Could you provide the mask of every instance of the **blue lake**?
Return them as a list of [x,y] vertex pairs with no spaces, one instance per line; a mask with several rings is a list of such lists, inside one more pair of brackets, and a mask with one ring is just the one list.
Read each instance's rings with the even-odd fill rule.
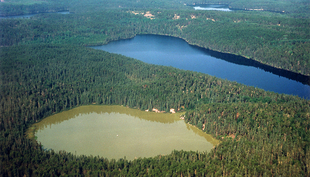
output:
[[264,89],[264,90],[287,94],[296,95],[303,98],[310,99],[310,77],[304,76],[298,74],[264,65],[246,58],[234,55],[216,52],[190,45],[185,41],[181,39],[173,37],[154,35],[139,35],[131,39],[122,40],[110,42],[109,44],[101,46],[96,46],[91,48],[103,50],[108,52],[120,54],[140,60],[147,63],[159,65],[170,66],[185,70],[196,71],[232,81]]
[[205,4],[207,5],[202,4],[201,5],[197,5],[192,7],[196,10],[209,10],[224,11],[232,11],[227,5],[215,4]]

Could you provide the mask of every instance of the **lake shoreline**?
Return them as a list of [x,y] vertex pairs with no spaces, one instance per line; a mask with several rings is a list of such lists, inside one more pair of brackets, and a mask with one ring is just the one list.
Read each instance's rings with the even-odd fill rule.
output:
[[[309,79],[305,79],[303,80],[308,80],[307,84],[302,81],[299,81],[303,83],[303,84],[310,85],[310,74],[308,75],[295,72],[291,70],[284,69],[279,67],[277,67],[267,64],[255,59],[245,56],[234,53],[221,51],[219,50],[204,47],[198,44],[193,43],[189,40],[186,39],[179,36],[166,34],[160,34],[147,33],[143,34],[136,34],[127,38],[123,38],[115,40],[110,40],[104,43],[92,44],[89,45],[87,44],[83,46],[88,47],[93,47],[97,46],[106,45],[111,42],[129,39],[133,39],[135,37],[139,35],[152,35],[165,36],[178,38],[183,40],[192,46],[197,47],[214,52],[217,52],[223,54],[228,54],[244,58],[251,61],[256,62],[267,67],[270,67],[278,70],[282,70],[282,71],[291,73],[303,78],[303,77],[307,77]],[[290,77],[289,79],[291,79]]]
[[[222,141],[222,139],[219,139],[210,134],[208,134],[194,125],[187,123],[183,120],[182,122],[179,118],[183,112],[178,112],[175,114],[169,113],[165,114],[161,114],[153,112],[146,112],[142,110],[123,106],[121,105],[96,105],[90,104],[92,105],[83,105],[75,107],[66,111],[61,112],[47,117],[38,122],[31,125],[27,129],[25,133],[26,138],[29,139],[38,145],[41,144],[45,146],[49,149],[53,149],[55,152],[59,150],[53,148],[46,145],[40,141],[40,137],[37,133],[48,127],[51,127],[53,125],[57,126],[63,122],[73,121],[74,119],[79,118],[75,116],[72,117],[72,113],[76,113],[77,110],[83,111],[78,116],[84,115],[86,110],[92,110],[92,115],[94,113],[98,114],[98,111],[102,113],[106,113],[113,115],[114,113],[123,115],[125,109],[125,114],[129,116],[136,112],[143,114],[140,116],[147,115],[153,118],[149,119],[151,120],[145,119],[141,119],[139,116],[139,120],[145,121],[151,123],[154,121],[153,119],[159,116],[160,118],[165,120],[168,118],[174,120],[174,123],[168,123],[171,130],[167,131],[170,132],[170,131],[174,132],[173,134],[173,141],[175,141],[179,138],[175,137],[174,133],[175,125],[179,125],[186,126],[189,132],[194,131],[196,135],[202,136],[201,138],[206,136],[208,137],[207,142],[212,144],[212,148],[206,151],[209,151],[219,145]],[[121,138],[125,136],[120,129],[115,132],[117,139]],[[69,119],[65,118],[55,118],[61,114],[66,114],[60,117],[65,117],[68,115],[70,115]],[[117,121],[116,125],[120,126],[125,123]],[[50,120],[54,118],[56,122],[52,122],[48,121],[48,117]],[[156,124],[160,123],[156,121],[162,121],[160,120],[154,120]],[[152,127],[146,126],[148,127],[143,127],[148,129],[152,129]],[[175,133],[180,136],[183,137],[185,134],[181,136],[179,133]],[[132,146],[131,140],[128,146]],[[176,123],[180,121],[185,124]],[[88,155],[83,153],[77,155]],[[120,118],[115,117],[115,120],[118,120]],[[154,157],[161,154],[159,154],[149,157]],[[164,152],[168,155],[172,153],[171,153]],[[115,109],[121,112],[115,112]],[[188,124],[192,128],[187,127]],[[171,143],[172,139],[171,139],[168,144]],[[107,158],[106,156],[102,156],[103,158]],[[87,115],[91,113],[90,112],[85,114]],[[159,149],[162,149],[161,144]],[[149,142],[150,141],[148,138],[147,142]],[[105,110],[109,110],[107,113]],[[174,118],[170,117],[174,115]],[[155,142],[159,140],[155,139]],[[148,149],[151,149],[155,146],[151,146],[153,147]],[[166,134],[165,130],[163,133]],[[117,158],[111,158],[114,159],[119,159]],[[42,128],[42,126],[45,127],[46,128]],[[68,149],[63,149],[66,151]],[[126,157],[130,156],[128,154]],[[181,147],[174,149],[175,150]],[[125,120],[126,126],[127,124]],[[110,124],[107,126],[111,126]],[[94,156],[97,154],[93,154]],[[180,143],[175,143],[178,144]],[[207,150],[202,150],[205,151]],[[133,160],[135,159],[130,159]]]
[[[140,34],[130,38],[110,42],[106,45],[94,46],[88,47],[94,49],[122,55],[139,60],[146,63],[158,65],[169,66],[184,70],[188,70],[205,74],[228,80],[234,82],[263,89],[267,91],[275,92],[281,94],[297,95],[301,98],[310,99],[310,77],[298,74],[285,70],[262,64],[260,62],[240,56],[228,53],[224,53],[208,49],[194,45],[183,39],[175,36],[150,34]],[[164,60],[164,58],[169,58],[169,60]]]

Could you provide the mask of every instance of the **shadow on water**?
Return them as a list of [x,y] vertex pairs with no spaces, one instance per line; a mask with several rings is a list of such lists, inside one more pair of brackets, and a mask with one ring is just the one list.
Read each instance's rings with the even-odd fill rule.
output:
[[249,66],[261,69],[267,72],[296,81],[301,83],[305,85],[309,85],[310,87],[310,76],[307,76],[292,72],[287,70],[281,69],[266,65],[251,59],[248,59],[244,57],[232,54],[227,53],[223,53],[202,48],[201,47],[193,46],[193,47],[197,48],[207,54],[211,56],[225,61],[239,65]]
[[184,39],[175,37],[155,35],[138,35],[130,40],[124,40],[114,41],[106,45],[91,47],[95,49],[124,55],[128,57],[135,58],[146,63],[166,66],[170,66],[185,70],[200,72],[224,79],[263,89],[267,91],[272,91],[281,94],[285,94],[296,95],[305,99],[310,99],[310,77],[282,69],[275,68],[241,56],[214,51],[193,45],[189,45]]

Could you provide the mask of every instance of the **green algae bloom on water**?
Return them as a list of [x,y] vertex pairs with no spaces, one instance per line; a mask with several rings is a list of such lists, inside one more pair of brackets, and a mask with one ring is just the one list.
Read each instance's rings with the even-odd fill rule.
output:
[[213,139],[211,136],[179,119],[180,114],[174,114],[147,112],[120,106],[98,106],[92,105],[90,106],[83,106],[51,116],[34,125],[36,129],[35,134],[37,141],[43,145],[45,149],[52,149],[56,151],[63,150],[78,155],[89,155],[105,157],[109,159],[117,159],[126,157],[126,159],[131,160],[141,157],[152,157],[158,155],[170,154],[173,150],[198,151],[202,152],[211,150],[214,145],[218,144],[218,140]]

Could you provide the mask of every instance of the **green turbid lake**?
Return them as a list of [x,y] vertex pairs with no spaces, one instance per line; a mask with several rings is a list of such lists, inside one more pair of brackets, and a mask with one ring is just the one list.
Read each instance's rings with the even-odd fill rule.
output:
[[152,157],[152,156],[169,154],[174,150],[208,151],[220,142],[197,128],[185,123],[180,117],[180,113],[173,114],[169,113],[161,113],[149,112],[128,108],[121,106],[102,106],[92,105],[90,106],[83,106],[48,117],[37,123],[31,128],[35,127],[35,134],[37,141],[43,145],[45,149],[52,149],[55,151],[63,150],[78,155],[89,155],[105,157],[109,159],[117,159],[126,157],[127,160],[132,160],[141,157]]

